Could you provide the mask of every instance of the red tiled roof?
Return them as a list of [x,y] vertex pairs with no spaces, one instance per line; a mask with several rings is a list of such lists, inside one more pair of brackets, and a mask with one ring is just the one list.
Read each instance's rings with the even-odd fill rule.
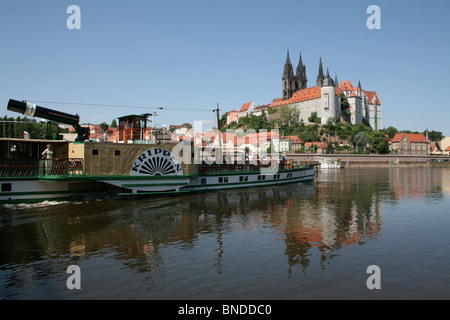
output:
[[343,91],[351,91],[353,90],[353,86],[351,84],[349,80],[344,80],[346,81],[342,81],[339,86]]
[[270,107],[276,107],[284,105],[290,103],[289,100],[283,100],[283,98],[276,98],[278,99],[274,99],[272,103],[271,102]]
[[325,142],[306,142],[305,145],[305,147],[312,147],[313,144],[319,147],[320,148],[327,148],[327,145],[329,145]]
[[428,142],[423,134],[417,134],[401,133],[397,133],[392,140],[392,142],[399,142],[404,136],[405,134],[410,141],[411,142]]
[[[315,86],[314,87],[306,88],[298,91],[288,100],[283,100],[283,98],[280,98],[274,99],[270,105],[270,107],[277,107],[288,104],[293,103],[310,100],[313,99],[317,99],[321,97],[321,87]],[[342,93],[342,89],[338,87],[336,87],[336,95],[339,95],[339,93]]]
[[298,102],[308,100],[319,98],[321,97],[321,88],[316,86],[304,89],[298,91],[289,99],[290,103]]
[[282,98],[274,99],[270,107],[274,107],[281,106],[287,104],[304,101],[314,99],[320,98],[321,96],[321,88],[317,86],[313,87],[307,88],[297,91],[289,100],[283,100]]
[[373,104],[374,103],[373,98],[376,97],[377,105],[381,105],[381,104],[376,92],[374,91],[363,91],[365,92],[368,99],[369,104]]
[[292,143],[303,143],[305,142],[301,139],[300,138],[299,136],[287,136],[284,138],[289,139],[291,139]]
[[243,104],[243,105],[240,110],[239,112],[243,112],[247,111],[250,106],[252,102],[250,102]]
[[443,151],[450,151],[450,146],[449,146]]

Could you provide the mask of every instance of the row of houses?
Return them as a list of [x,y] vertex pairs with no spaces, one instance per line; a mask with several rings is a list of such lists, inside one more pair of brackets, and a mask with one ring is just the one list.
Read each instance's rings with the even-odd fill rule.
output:
[[[222,133],[219,136],[215,130],[210,130],[200,133],[195,133],[190,124],[185,123],[181,125],[173,125],[168,128],[155,128],[150,130],[142,129],[142,137],[138,137],[138,140],[146,140],[149,142],[177,143],[181,141],[191,141],[198,146],[208,146],[212,148],[221,147],[225,153],[230,153],[240,151],[247,151],[253,153],[258,153],[261,151],[270,151],[283,153],[292,152],[312,152],[320,154],[326,154],[328,145],[326,142],[304,142],[298,135],[288,136],[282,136],[275,132],[259,133],[250,133],[245,135],[237,133]],[[422,134],[402,133],[398,133],[390,140],[388,136],[389,145],[389,149],[391,153],[402,155],[450,155],[450,137],[447,137],[438,143],[431,142]],[[90,138],[98,141],[121,142],[119,138],[119,128],[109,128],[105,131],[98,125],[82,125],[89,128],[90,134]],[[67,140],[74,140],[77,135],[71,127],[68,133],[63,134],[63,138]],[[151,132],[155,140],[148,139]]]

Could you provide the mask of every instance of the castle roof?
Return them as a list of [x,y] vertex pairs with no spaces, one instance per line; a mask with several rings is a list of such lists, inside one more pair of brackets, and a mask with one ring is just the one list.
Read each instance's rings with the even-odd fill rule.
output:
[[353,90],[353,86],[351,84],[349,80],[344,80],[346,81],[342,81],[339,85],[340,88],[344,91],[351,91]]
[[380,101],[375,91],[363,91],[365,92],[368,99],[369,104],[374,104],[374,97],[376,97],[376,99],[377,105],[381,105]]
[[276,107],[292,103],[303,101],[320,98],[321,96],[321,88],[317,86],[316,86],[304,89],[295,92],[291,98],[287,100],[283,100],[282,98],[274,99],[271,105],[269,106],[274,107]]

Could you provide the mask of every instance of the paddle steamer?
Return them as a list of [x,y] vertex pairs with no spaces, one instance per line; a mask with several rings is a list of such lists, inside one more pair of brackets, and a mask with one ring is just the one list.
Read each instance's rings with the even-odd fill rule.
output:
[[[0,203],[34,201],[70,197],[77,195],[96,195],[105,194],[122,197],[188,193],[201,191],[266,186],[290,183],[308,182],[314,180],[314,168],[310,166],[295,166],[288,161],[280,162],[278,158],[266,159],[252,162],[245,159],[245,155],[234,154],[224,159],[220,151],[214,155],[216,160],[211,162],[202,157],[202,148],[198,148],[191,142],[149,144],[146,140],[142,140],[142,129],[146,127],[145,121],[146,116],[131,115],[120,119],[125,125],[119,125],[119,137],[123,139],[122,143],[89,141],[89,132],[79,124],[79,117],[38,106],[24,101],[10,100],[8,104],[8,110],[18,112],[28,116],[43,118],[72,125],[79,135],[74,142],[55,140],[22,139],[0,138]],[[45,150],[50,150],[50,157],[43,158],[42,154],[46,155]]]

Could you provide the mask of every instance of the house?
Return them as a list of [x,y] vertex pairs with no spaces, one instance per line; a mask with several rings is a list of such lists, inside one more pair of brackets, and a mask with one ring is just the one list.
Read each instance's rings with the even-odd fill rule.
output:
[[238,114],[238,118],[245,117],[246,117],[253,111],[255,107],[254,102],[247,102],[249,103],[244,103],[241,108]]
[[[305,146],[305,152],[307,152],[321,154],[326,154],[326,150],[328,145],[326,142],[306,142],[304,146]],[[317,146],[317,151],[315,152],[314,151],[315,146]]]
[[390,148],[391,152],[400,154],[409,155],[428,155],[430,152],[429,143],[423,134],[397,133],[392,140],[390,144]]
[[450,149],[449,150],[450,144],[450,136],[448,136],[446,137],[440,141],[440,146],[443,151],[444,154],[449,155]]
[[184,123],[181,125],[170,125],[169,128],[175,136],[183,136],[188,135],[189,131],[192,129],[192,125],[188,123]]
[[252,113],[253,115],[257,116],[261,116],[263,114],[268,114],[268,109],[270,106],[270,104],[265,104],[267,105],[260,105],[255,107]]
[[293,135],[295,136],[287,136],[283,139],[279,141],[279,150],[280,152],[293,151],[300,151],[304,143],[304,141],[297,135]]
[[227,112],[227,121],[226,123],[227,125],[233,122],[236,122],[238,118],[238,111],[234,109],[231,111]]
[[448,146],[445,150],[444,148],[443,154],[446,155],[450,155],[450,146]]
[[291,145],[292,149],[289,151],[300,151],[304,144],[304,141],[297,135],[293,135],[295,136],[286,136],[286,139],[290,139],[291,141]]
[[437,144],[435,143],[437,142],[431,142],[430,149],[430,154],[433,155],[442,155],[443,153],[439,148]]

